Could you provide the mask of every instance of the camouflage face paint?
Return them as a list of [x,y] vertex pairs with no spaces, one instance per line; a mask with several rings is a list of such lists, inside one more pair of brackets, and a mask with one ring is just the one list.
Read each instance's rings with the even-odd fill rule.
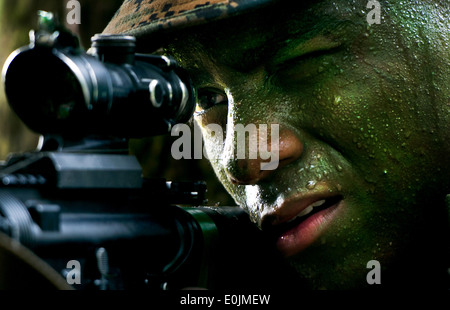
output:
[[215,23],[204,29],[200,27],[181,32],[167,48],[191,73],[201,97],[202,106],[196,120],[204,129],[209,124],[218,124],[225,129],[236,124],[280,124],[280,141],[288,148],[296,144],[298,155],[264,179],[246,179],[253,164],[226,159],[234,141],[219,141],[204,130],[205,143],[215,154],[212,164],[218,176],[228,191],[258,225],[267,226],[280,220],[299,204],[311,203],[305,210],[316,205],[327,205],[321,200],[340,199],[334,212],[327,211],[312,229],[294,228],[305,234],[284,232],[285,241],[281,241],[282,249],[293,248],[288,259],[313,288],[358,288],[366,286],[367,262],[377,259],[383,267],[383,287],[402,285],[439,285],[442,275],[446,274],[448,234],[445,195],[450,192],[448,155],[450,150],[449,127],[449,25],[444,23],[448,5],[432,1],[383,1],[381,23],[372,25],[367,24],[367,1],[326,1],[310,1],[297,8],[280,7]]

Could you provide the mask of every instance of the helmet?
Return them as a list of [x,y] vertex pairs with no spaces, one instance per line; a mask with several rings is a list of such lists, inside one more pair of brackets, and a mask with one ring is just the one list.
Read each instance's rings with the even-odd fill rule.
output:
[[168,31],[206,23],[236,15],[265,6],[275,1],[273,0],[171,0],[125,0],[104,31],[105,34],[127,34],[139,37]]

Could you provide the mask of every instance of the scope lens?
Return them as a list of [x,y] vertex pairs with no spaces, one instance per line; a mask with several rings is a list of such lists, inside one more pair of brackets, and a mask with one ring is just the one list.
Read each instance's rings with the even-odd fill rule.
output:
[[8,67],[5,76],[5,91],[12,108],[25,123],[33,130],[42,133],[53,133],[58,131],[63,121],[67,127],[67,123],[78,114],[86,107],[81,86],[77,78],[70,68],[60,59],[51,53],[34,50],[18,54]]

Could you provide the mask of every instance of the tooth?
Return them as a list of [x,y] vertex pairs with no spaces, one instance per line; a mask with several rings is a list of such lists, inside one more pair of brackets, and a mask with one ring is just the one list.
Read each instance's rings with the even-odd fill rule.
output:
[[318,207],[322,205],[327,201],[325,200],[321,200],[316,202],[310,205],[313,207]]
[[300,217],[307,215],[311,212],[312,212],[314,207],[318,207],[322,205],[327,201],[325,200],[321,200],[314,203],[313,203],[300,212],[296,217],[287,222],[291,222],[299,218]]
[[289,223],[294,221],[299,218],[308,214],[313,211],[313,206],[309,206],[303,210],[296,216],[287,222]]
[[313,206],[311,205],[310,205],[297,215],[296,218],[304,216],[308,214],[313,210]]

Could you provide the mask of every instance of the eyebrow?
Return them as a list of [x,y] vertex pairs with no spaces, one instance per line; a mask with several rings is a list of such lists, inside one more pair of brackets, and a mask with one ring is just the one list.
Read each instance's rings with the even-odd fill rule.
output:
[[[297,20],[299,25],[305,25],[292,32],[292,25],[281,25],[279,33],[275,31],[271,37],[257,39],[253,42],[249,42],[244,40],[240,42],[235,37],[233,43],[239,42],[231,48],[229,54],[224,54],[219,50],[215,44],[209,45],[210,39],[214,40],[214,36],[199,37],[200,41],[194,40],[189,40],[191,45],[200,43],[202,52],[205,53],[205,57],[212,57],[217,62],[240,72],[249,72],[259,66],[267,66],[273,68],[289,60],[314,51],[323,51],[332,49],[339,46],[344,39],[341,40],[342,34],[347,33],[349,24],[355,28],[351,21],[331,17],[324,20],[315,21],[311,20],[307,23],[302,24],[302,20]],[[203,61],[183,57],[187,65],[185,67],[189,72],[196,86],[206,87],[210,84],[215,84],[214,73],[207,70],[201,62]],[[252,37],[251,32],[248,37]]]
[[185,69],[187,69],[194,85],[196,86],[194,87],[205,87],[210,84],[212,84],[214,79],[213,78],[211,74],[206,70],[199,68],[195,68],[189,67]]
[[269,65],[272,67],[276,67],[292,59],[313,53],[331,50],[333,50],[342,45],[342,42],[338,40],[334,40],[327,36],[322,33],[318,33],[318,34],[308,39],[303,39],[301,38],[297,40],[293,39],[291,43],[285,46],[280,48],[274,55],[272,60]]
[[262,60],[276,66],[292,58],[313,52],[330,50],[339,47],[346,39],[341,33],[346,33],[351,29],[355,29],[354,23],[348,20],[330,19],[326,21],[317,23],[308,29],[300,29],[295,33],[285,33],[283,36],[275,35],[267,41],[262,41],[251,48],[246,48],[245,43],[241,46],[233,47],[238,51],[234,54],[240,56],[236,59],[230,60],[226,59],[222,62],[240,71],[247,72],[255,68],[260,65],[263,65]]

